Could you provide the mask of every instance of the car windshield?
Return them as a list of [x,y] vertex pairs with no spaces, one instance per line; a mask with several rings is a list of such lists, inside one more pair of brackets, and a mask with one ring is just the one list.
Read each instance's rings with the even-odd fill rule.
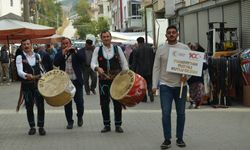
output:
[[73,46],[76,47],[78,48],[76,49],[81,49],[81,48],[85,47],[85,41],[74,41]]

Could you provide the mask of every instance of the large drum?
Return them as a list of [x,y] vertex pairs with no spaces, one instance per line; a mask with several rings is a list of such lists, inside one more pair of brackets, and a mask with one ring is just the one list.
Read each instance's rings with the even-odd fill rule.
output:
[[66,72],[63,71],[58,69],[55,69],[48,72],[41,77],[38,82],[38,89],[41,94],[49,105],[54,106],[62,106],[67,104],[71,101],[75,94],[76,90],[70,79]]
[[130,107],[134,106],[144,99],[144,95],[145,97],[147,87],[145,79],[138,74],[137,74],[130,70],[126,71],[123,71],[116,76],[113,81],[111,85],[110,92],[111,97],[116,100],[118,100],[118,101],[126,106]]

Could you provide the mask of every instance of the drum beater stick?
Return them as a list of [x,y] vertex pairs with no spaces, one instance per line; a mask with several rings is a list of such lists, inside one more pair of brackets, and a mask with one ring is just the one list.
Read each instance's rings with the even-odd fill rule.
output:
[[[182,96],[182,94],[184,82],[182,80],[181,83],[179,98],[183,97]],[[186,75],[182,74],[182,78]]]

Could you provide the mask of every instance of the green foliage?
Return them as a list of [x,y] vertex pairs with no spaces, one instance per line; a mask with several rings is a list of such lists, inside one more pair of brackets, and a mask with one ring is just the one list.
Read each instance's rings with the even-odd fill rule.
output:
[[37,1],[37,9],[38,13],[37,16],[38,18],[37,23],[40,24],[57,28],[58,27],[62,25],[63,19],[63,15],[62,11],[61,4],[56,2],[56,0],[40,0],[42,1]]
[[106,30],[107,32],[109,29],[109,25],[107,19],[106,19],[103,17],[99,17],[98,20],[96,28],[98,34],[101,32]]
[[78,17],[75,21],[74,19],[73,25],[77,30],[77,32],[81,39],[85,39],[86,35],[88,34],[92,34],[96,36],[102,31],[105,30],[109,30],[109,26],[108,21],[104,18],[102,17],[98,18],[98,21],[92,20],[91,19],[91,15],[92,17],[90,6],[88,2],[88,0],[79,0],[75,8],[78,15]]
[[90,6],[88,2],[88,0],[79,0],[76,6],[76,11],[79,16],[85,17],[89,17],[90,19],[91,15],[91,10]]

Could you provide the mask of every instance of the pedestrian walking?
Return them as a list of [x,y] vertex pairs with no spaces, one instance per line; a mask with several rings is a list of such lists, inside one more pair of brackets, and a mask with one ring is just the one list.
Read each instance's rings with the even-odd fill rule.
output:
[[[177,146],[182,147],[187,146],[183,140],[183,135],[185,123],[185,107],[187,96],[187,88],[186,83],[187,77],[180,74],[173,73],[166,71],[167,66],[167,62],[169,55],[169,48],[177,48],[181,50],[190,50],[188,46],[184,44],[177,41],[178,35],[179,35],[176,26],[169,26],[166,31],[166,35],[167,40],[164,45],[159,48],[156,53],[153,70],[153,87],[152,91],[155,93],[157,89],[158,80],[160,83],[160,97],[162,113],[162,121],[164,137],[164,141],[161,145],[161,149],[168,149],[171,145],[171,140],[172,136],[171,131],[171,115],[172,105],[173,99],[175,102],[177,115],[176,138],[177,138],[176,142]],[[183,89],[181,97],[179,97],[181,86],[181,82],[185,82]]]
[[[84,51],[82,52],[84,53],[86,58],[85,59],[85,63],[83,65],[84,84],[86,94],[89,95],[90,95],[90,90],[95,96],[96,92],[96,89],[95,91],[97,84],[97,73],[91,69],[90,65],[91,63],[92,55],[94,50],[93,41],[89,39],[87,39],[86,42],[85,47],[80,49],[80,51]],[[91,79],[91,84],[89,84],[89,79]]]
[[[146,80],[147,84],[147,89],[150,100],[152,102],[154,101],[154,97],[152,91],[152,73],[154,61],[154,53],[153,48],[144,42],[144,38],[142,37],[138,37],[137,39],[138,47],[134,50],[133,55],[133,57],[132,70],[140,75]],[[147,95],[145,95],[144,100],[143,98],[142,102],[147,102]]]
[[[64,71],[69,75],[69,77],[76,89],[76,92],[74,96],[74,102],[76,103],[77,113],[77,119],[78,119],[77,123],[80,128],[83,124],[84,105],[83,92],[83,79],[82,75],[83,75],[81,66],[82,60],[83,62],[85,58],[84,53],[80,52],[82,51],[77,51],[72,45],[71,40],[68,38],[63,38],[61,42],[61,49],[55,56],[54,61],[54,65]],[[68,129],[72,129],[74,123],[73,116],[72,101],[69,102],[69,103],[64,106],[65,114],[67,122],[68,123],[66,127]]]
[[121,133],[124,131],[121,127],[122,123],[122,105],[118,101],[114,100],[110,97],[110,92],[109,90],[113,80],[115,76],[123,70],[128,70],[128,64],[126,60],[125,56],[122,50],[119,46],[112,45],[111,42],[112,36],[111,38],[111,33],[108,31],[104,31],[99,34],[103,43],[103,45],[99,47],[96,47],[93,53],[92,59],[91,62],[91,68],[99,74],[99,83],[100,103],[102,112],[104,128],[100,131],[103,133],[111,131],[110,122],[111,124],[110,117],[110,110],[109,106],[110,100],[111,98],[114,106],[115,122],[116,129],[115,127],[115,132]]
[[5,81],[7,85],[10,85],[10,79],[9,75],[10,77],[9,68],[10,61],[9,56],[8,49],[7,45],[5,45],[1,48],[0,61],[0,65],[2,72],[2,74],[0,80],[0,84],[3,84],[4,82]]
[[16,64],[18,75],[20,76],[21,80],[21,91],[24,96],[25,105],[26,109],[27,117],[30,128],[28,134],[33,136],[36,132],[34,114],[33,109],[35,103],[37,107],[37,125],[39,128],[39,134],[42,136],[46,134],[44,127],[45,110],[44,109],[44,100],[40,93],[39,93],[37,85],[38,81],[41,76],[41,69],[40,67],[41,59],[39,54],[33,52],[32,47],[31,40],[27,39],[25,39],[21,41],[21,43],[23,48],[21,53],[16,58]]
[[[195,108],[198,109],[202,105],[204,98],[205,94],[204,79],[203,80],[204,75],[203,71],[207,69],[208,68],[208,64],[205,62],[204,61],[202,70],[202,74],[199,78],[199,76],[193,76],[187,81],[189,86],[190,104],[189,109]],[[200,44],[196,43],[191,45],[192,48],[190,49],[199,52],[205,52],[205,50]]]
[[47,72],[53,69],[53,61],[50,56],[48,52],[45,50],[45,46],[41,45],[42,46],[38,46],[36,49],[36,52],[40,55],[42,62],[42,66],[45,72]]

